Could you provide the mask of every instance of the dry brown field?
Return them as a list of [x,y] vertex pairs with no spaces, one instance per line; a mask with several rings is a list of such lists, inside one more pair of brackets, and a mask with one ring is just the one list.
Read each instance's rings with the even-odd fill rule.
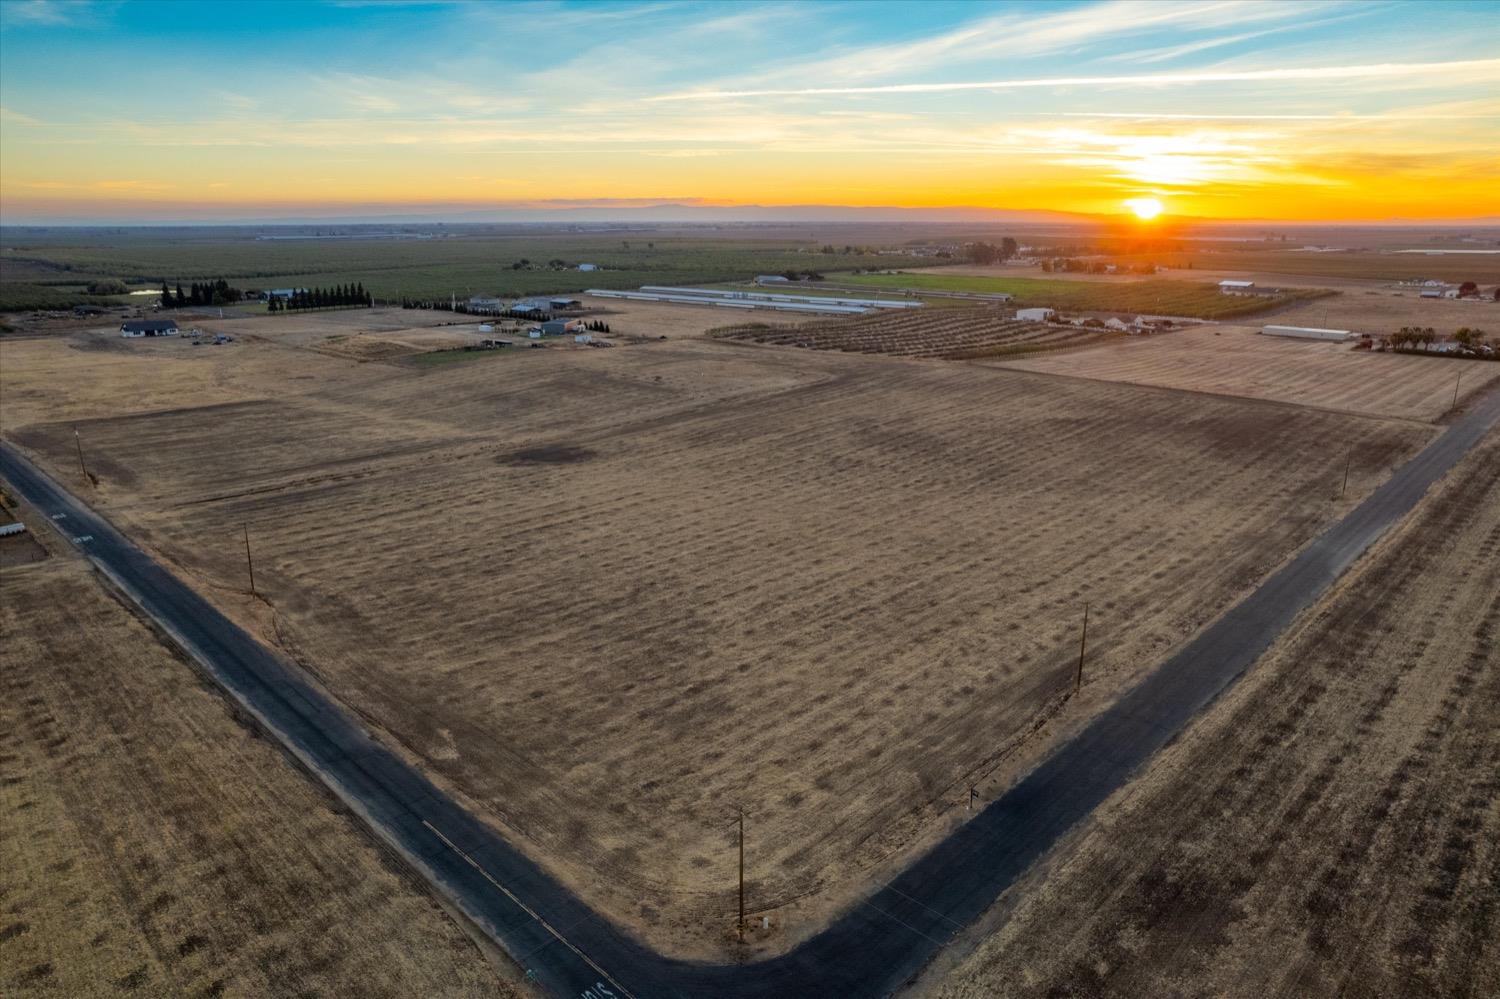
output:
[[1300,340],[1259,334],[1259,327],[1203,326],[1157,335],[1119,339],[1098,347],[997,363],[1015,369],[1276,401],[1346,411],[1426,421],[1437,420],[1451,409],[1457,387],[1460,401],[1500,377],[1500,363],[1353,350],[1351,343]]
[[1003,996],[1494,996],[1500,993],[1500,622],[1500,433],[1492,433],[1409,519],[1256,664],[1246,677],[1132,783],[1112,797],[1048,866],[1017,887],[1012,917],[958,965],[934,968],[929,992],[951,999]]
[[1108,331],[1013,320],[1000,310],[991,308],[949,308],[914,312],[891,311],[859,316],[807,321],[772,328],[754,321],[715,329],[711,334],[719,338],[813,349],[919,358],[960,359],[1026,355],[1075,348],[1119,335]]
[[[996,788],[1153,665],[1371,489],[1433,433],[1420,424],[991,368],[697,341],[647,343],[605,351],[518,351],[500,360],[429,367],[339,359],[279,337],[275,321],[259,320],[258,333],[221,349],[79,337],[2,344],[0,428],[75,483],[74,427],[100,484],[85,495],[234,615],[303,662],[373,725],[609,915],[677,953],[712,955],[733,921],[733,809],[750,813],[749,902],[774,916],[780,947],[961,818],[964,787]],[[1093,602],[1090,676],[1082,697],[1068,699],[1083,601]],[[241,527],[248,524],[269,618],[246,600]],[[1337,499],[1345,453],[1353,456],[1348,495]]]
[[609,324],[611,337],[675,338],[697,336],[710,329],[748,320],[771,326],[787,325],[805,320],[807,316],[770,310],[746,310],[686,304],[661,303],[596,297],[580,295],[584,316],[601,320]]
[[85,562],[67,554],[60,557],[0,574],[0,993],[10,996],[266,996],[270,995],[459,996],[521,995],[431,897],[425,886],[271,744],[231,716],[227,703],[100,584]]

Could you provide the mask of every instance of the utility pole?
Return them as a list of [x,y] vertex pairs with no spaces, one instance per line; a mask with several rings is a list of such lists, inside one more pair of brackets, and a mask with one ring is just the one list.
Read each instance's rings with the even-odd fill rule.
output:
[[739,904],[738,933],[739,942],[743,943],[745,922],[744,883],[744,809],[740,806],[739,811],[739,892],[738,896]]
[[1075,693],[1080,692],[1085,657],[1089,608],[1090,603],[1086,602],[1083,623],[1078,664],[1075,685]]
[[248,537],[248,525],[242,524],[247,562],[247,568],[249,575],[250,587],[250,591],[252,595],[256,594],[250,545]]
[[93,484],[87,472],[81,445],[81,438],[75,426],[75,443],[82,476],[86,484]]
[[1459,386],[1463,372],[1461,369],[1457,374],[1455,381],[1454,397],[1451,409],[1456,411],[1459,394]]
[[1346,455],[1346,462],[1340,494],[1341,499],[1344,497],[1352,463],[1352,444]]

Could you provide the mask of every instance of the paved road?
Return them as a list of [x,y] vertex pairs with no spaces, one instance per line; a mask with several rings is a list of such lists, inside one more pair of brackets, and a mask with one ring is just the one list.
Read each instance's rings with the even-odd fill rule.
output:
[[876,997],[898,989],[1066,833],[1128,779],[1249,666],[1291,623],[1500,419],[1500,390],[1482,399],[1371,496],[976,817],[816,936],[784,956],[752,965],[716,966],[669,960],[616,930],[494,832],[463,810],[413,768],[382,747],[299,671],[263,647],[12,449],[0,444],[0,473],[205,665],[220,683],[462,908],[553,994],[577,998],[692,996],[740,999],[777,996]]

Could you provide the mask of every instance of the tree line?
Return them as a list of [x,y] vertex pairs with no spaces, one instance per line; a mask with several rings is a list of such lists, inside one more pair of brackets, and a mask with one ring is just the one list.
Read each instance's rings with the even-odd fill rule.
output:
[[181,283],[177,283],[175,291],[163,280],[160,303],[163,308],[172,308],[192,306],[214,306],[240,301],[246,296],[242,290],[230,286],[223,278],[210,282],[192,282],[186,294]]
[[360,282],[325,288],[297,289],[286,299],[272,295],[268,302],[268,312],[345,307],[369,307],[373,305],[372,298]]

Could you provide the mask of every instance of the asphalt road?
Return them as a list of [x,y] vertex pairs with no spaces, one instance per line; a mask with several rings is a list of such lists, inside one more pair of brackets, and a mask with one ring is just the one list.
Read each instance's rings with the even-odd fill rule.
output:
[[1051,756],[966,824],[818,934],[783,956],[755,964],[718,966],[667,959],[621,933],[407,764],[382,747],[296,668],[266,649],[10,447],[0,443],[0,473],[180,642],[228,691],[496,940],[553,995],[578,998],[689,996],[741,999],[778,996],[859,997],[885,995],[905,983],[1069,830],[1126,781],[1232,682],[1379,537],[1413,508],[1427,490],[1500,419],[1500,391],[1492,391],[1364,501]]

